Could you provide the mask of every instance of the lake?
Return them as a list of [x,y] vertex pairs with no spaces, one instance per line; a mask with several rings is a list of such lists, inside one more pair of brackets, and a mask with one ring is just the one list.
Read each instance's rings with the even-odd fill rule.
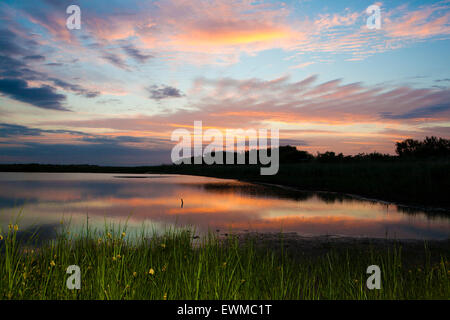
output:
[[450,233],[450,215],[428,212],[375,201],[365,200],[337,193],[305,192],[232,180],[180,175],[154,175],[67,173],[0,173],[0,226],[4,233],[9,223],[18,218],[21,231],[31,230],[37,226],[49,232],[61,227],[61,221],[70,221],[70,227],[76,231],[87,223],[103,231],[105,223],[127,224],[128,228],[140,228],[143,224],[157,231],[169,227],[193,226],[199,233],[212,232],[226,233],[235,232],[296,232],[303,236],[332,235],[411,239],[447,239]]

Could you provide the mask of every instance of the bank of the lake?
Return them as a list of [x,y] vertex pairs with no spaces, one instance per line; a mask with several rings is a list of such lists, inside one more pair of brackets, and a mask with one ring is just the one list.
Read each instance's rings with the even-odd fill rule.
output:
[[310,161],[299,163],[281,163],[277,174],[272,176],[264,176],[260,174],[260,167],[255,165],[171,165],[128,167],[121,167],[85,165],[4,164],[0,166],[0,172],[74,172],[105,173],[119,173],[142,174],[149,173],[194,175],[274,184],[312,191],[328,191],[352,194],[364,197],[430,209],[443,209],[450,212],[450,161],[447,157],[440,159],[401,159],[348,161],[327,163],[327,162]]
[[[214,234],[198,238],[191,230],[168,231],[162,235],[150,237],[138,236],[139,241],[130,241],[126,230],[108,229],[101,233],[89,231],[75,237],[63,231],[57,239],[33,248],[31,242],[17,241],[16,235],[20,227],[11,225],[7,234],[3,234],[0,244],[0,299],[241,299],[447,299],[450,295],[450,276],[448,255],[449,241],[398,241],[378,239],[352,239],[325,237],[304,238],[291,234],[253,234],[219,237]],[[69,265],[80,266],[81,290],[69,290],[66,286],[67,277],[66,270]],[[366,283],[368,277],[367,268],[372,265],[380,266],[381,289],[368,290]]]
[[241,165],[174,165],[150,167],[146,173],[166,173],[183,174],[234,179],[251,182],[275,184],[304,190],[338,192],[410,206],[450,214],[450,160],[413,160],[383,161],[370,161],[331,163],[308,162],[295,164],[281,164],[278,173],[272,176],[260,174],[259,166]]

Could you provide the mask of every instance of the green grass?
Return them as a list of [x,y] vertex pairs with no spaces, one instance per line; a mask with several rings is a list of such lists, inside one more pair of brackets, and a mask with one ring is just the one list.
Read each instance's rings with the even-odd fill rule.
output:
[[[76,237],[62,231],[56,239],[36,247],[30,246],[35,236],[31,235],[29,241],[19,241],[13,225],[0,242],[0,299],[446,299],[450,296],[449,263],[446,255],[439,255],[439,259],[432,261],[427,247],[423,248],[424,258],[414,262],[404,258],[401,247],[397,246],[391,249],[381,250],[374,248],[367,250],[352,249],[338,250],[331,248],[326,254],[301,258],[292,256],[284,250],[280,240],[280,250],[269,250],[254,245],[251,240],[241,245],[233,236],[222,240],[211,234],[194,241],[190,230],[167,230],[163,235],[147,237],[144,229],[137,234],[126,234],[126,229],[105,227],[105,233],[88,230]],[[66,267],[76,264],[81,267],[81,290],[70,290],[66,288]],[[381,290],[370,290],[366,288],[367,267],[374,264],[381,267]]]

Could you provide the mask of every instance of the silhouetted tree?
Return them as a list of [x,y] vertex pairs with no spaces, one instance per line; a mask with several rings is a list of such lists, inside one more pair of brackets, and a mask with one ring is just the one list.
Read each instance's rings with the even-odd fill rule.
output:
[[433,137],[427,137],[422,141],[415,140],[411,139],[407,139],[401,142],[396,142],[396,153],[401,157],[417,157],[421,158],[430,157],[441,157],[450,156],[450,140],[442,138]]
[[334,162],[341,161],[345,158],[344,157],[342,153],[340,153],[337,155],[336,156],[335,152],[326,151],[325,153],[318,153],[316,157],[317,160],[321,162]]

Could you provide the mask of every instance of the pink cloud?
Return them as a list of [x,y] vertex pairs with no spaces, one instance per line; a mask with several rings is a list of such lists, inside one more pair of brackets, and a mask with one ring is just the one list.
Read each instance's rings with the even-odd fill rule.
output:
[[[388,15],[384,28],[386,31],[386,35],[392,38],[406,38],[421,39],[436,36],[446,36],[450,35],[450,12],[448,12],[449,7],[448,5],[444,6],[427,6],[415,11],[407,12],[402,11],[401,17],[390,19]],[[440,10],[446,10],[447,12],[443,13]]]
[[[349,60],[360,60],[375,53],[400,48],[412,41],[420,41],[433,38],[447,38],[450,33],[450,16],[448,2],[426,5],[411,11],[404,5],[389,11],[382,6],[382,30],[369,30],[365,25],[367,13],[348,10],[340,13],[321,14],[301,19],[295,17],[294,8],[287,4],[274,4],[253,2],[244,0],[221,0],[205,1],[167,0],[150,3],[140,3],[132,12],[84,12],[84,22],[81,34],[91,36],[103,48],[110,45],[116,45],[125,40],[135,42],[140,49],[156,51],[160,57],[172,58],[177,62],[187,62],[197,64],[230,64],[238,62],[240,55],[244,53],[252,55],[262,51],[275,48],[298,53],[306,52],[345,53],[350,55]],[[32,14],[22,11],[30,21],[43,27],[56,38],[77,45],[77,37],[65,27],[65,17],[48,7],[47,10],[38,10]],[[301,63],[295,61],[294,67],[306,67],[305,62]]]
[[[369,149],[378,146],[378,151],[393,152],[393,141],[401,140],[407,137],[429,134],[427,127],[440,126],[450,120],[450,90],[418,89],[407,87],[392,88],[388,86],[366,86],[360,83],[345,84],[339,79],[318,84],[316,75],[297,82],[291,82],[288,76],[267,81],[256,79],[237,80],[232,78],[212,79],[200,78],[195,81],[187,102],[191,108],[153,115],[143,115],[115,118],[102,118],[86,120],[42,121],[39,125],[47,125],[91,129],[98,131],[104,130],[106,134],[115,136],[122,135],[148,137],[169,140],[171,132],[177,128],[191,128],[195,120],[202,120],[205,128],[217,128],[221,130],[241,128],[260,128],[273,125],[281,127],[280,139],[307,140],[311,148],[324,149],[334,149],[353,152]],[[391,130],[397,127],[398,133]],[[444,134],[448,131],[441,130]]]

